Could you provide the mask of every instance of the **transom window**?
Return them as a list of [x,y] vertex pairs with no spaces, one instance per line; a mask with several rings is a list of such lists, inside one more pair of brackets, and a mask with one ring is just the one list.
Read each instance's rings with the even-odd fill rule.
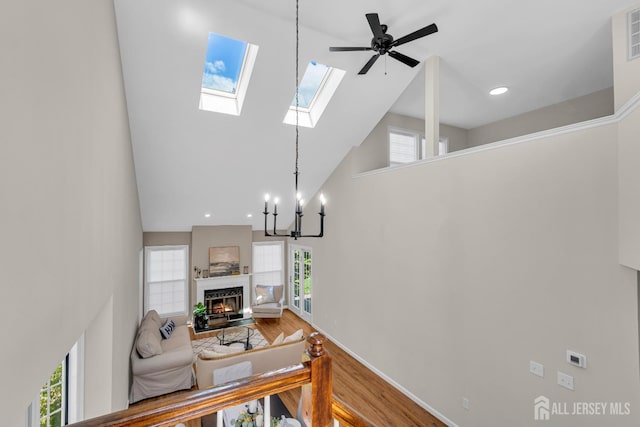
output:
[[201,92],[199,109],[203,110],[235,115],[239,115],[247,92],[249,82],[258,51],[258,46],[242,41],[211,32],[208,37],[207,48],[201,86]]

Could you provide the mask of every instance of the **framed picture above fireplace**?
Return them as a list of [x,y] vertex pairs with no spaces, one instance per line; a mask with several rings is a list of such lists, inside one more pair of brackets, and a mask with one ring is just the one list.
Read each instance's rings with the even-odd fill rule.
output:
[[212,277],[222,276],[240,274],[239,263],[239,246],[227,246],[225,247],[213,247],[209,248],[209,276]]

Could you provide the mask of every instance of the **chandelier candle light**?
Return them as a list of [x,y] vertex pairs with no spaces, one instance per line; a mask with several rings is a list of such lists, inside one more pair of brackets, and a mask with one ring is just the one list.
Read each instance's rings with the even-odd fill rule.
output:
[[324,232],[325,200],[324,195],[320,194],[320,199],[321,205],[319,214],[320,216],[320,232],[315,235],[306,235],[302,233],[302,227],[303,207],[304,201],[298,191],[298,182],[299,172],[298,168],[299,150],[299,125],[298,121],[299,115],[299,95],[298,91],[299,77],[299,0],[296,0],[296,59],[295,57],[296,68],[295,72],[296,76],[296,91],[295,95],[296,111],[295,138],[295,148],[296,152],[295,159],[295,192],[296,196],[294,228],[289,234],[278,234],[276,225],[278,212],[277,213],[278,198],[274,198],[273,227],[273,232],[269,234],[268,227],[269,203],[270,197],[267,193],[265,197],[265,205],[263,213],[265,217],[264,235],[270,237],[291,237],[295,239],[306,237],[323,237]]

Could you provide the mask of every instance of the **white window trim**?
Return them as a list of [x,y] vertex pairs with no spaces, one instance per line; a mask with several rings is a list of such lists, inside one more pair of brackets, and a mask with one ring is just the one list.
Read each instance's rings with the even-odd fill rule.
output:
[[199,106],[200,110],[215,112],[239,116],[241,112],[248,88],[248,87],[256,60],[259,48],[256,44],[246,43],[246,52],[244,56],[238,80],[238,86],[235,94],[225,92],[201,87],[201,92]]
[[314,97],[309,108],[297,108],[294,106],[289,106],[283,121],[284,124],[296,125],[296,109],[298,112],[298,125],[303,127],[314,128],[318,122],[346,73],[345,71],[334,67],[329,67],[324,79]]
[[149,261],[149,255],[151,251],[185,249],[185,274],[184,299],[185,303],[182,312],[164,313],[161,315],[164,317],[168,317],[182,315],[188,315],[188,298],[190,282],[189,257],[189,245],[176,245],[174,246],[145,246],[145,267],[144,290],[144,296],[143,301],[144,313],[147,313],[149,309],[148,303],[149,289],[149,284],[147,272],[147,268]]

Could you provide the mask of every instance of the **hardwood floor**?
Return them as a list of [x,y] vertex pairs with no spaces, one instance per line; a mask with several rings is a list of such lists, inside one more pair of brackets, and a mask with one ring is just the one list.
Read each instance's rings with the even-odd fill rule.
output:
[[[333,363],[333,394],[375,425],[380,427],[403,426],[422,427],[438,427],[447,426],[333,343],[328,342],[326,347],[332,357]],[[279,322],[271,319],[261,319],[255,324],[267,341],[272,342],[281,331],[288,335],[302,328],[306,336],[315,331],[310,325],[288,310],[285,310]],[[296,413],[300,390],[279,394],[282,400],[292,414]]]

